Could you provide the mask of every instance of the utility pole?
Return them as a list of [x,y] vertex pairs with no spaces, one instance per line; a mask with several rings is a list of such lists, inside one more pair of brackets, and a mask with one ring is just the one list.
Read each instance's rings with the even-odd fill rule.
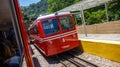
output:
[[109,21],[108,12],[107,3],[106,1],[105,6],[106,15],[107,23]]

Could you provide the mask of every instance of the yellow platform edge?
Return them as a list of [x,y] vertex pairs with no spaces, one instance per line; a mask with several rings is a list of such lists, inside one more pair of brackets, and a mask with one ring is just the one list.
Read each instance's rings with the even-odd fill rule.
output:
[[89,53],[94,55],[99,56],[103,58],[105,58],[113,61],[120,62],[120,43],[116,42],[111,42],[107,41],[109,42],[103,41],[101,41],[97,40],[99,41],[95,40],[82,39],[80,40],[79,40],[81,45],[79,47],[80,50],[84,52]]

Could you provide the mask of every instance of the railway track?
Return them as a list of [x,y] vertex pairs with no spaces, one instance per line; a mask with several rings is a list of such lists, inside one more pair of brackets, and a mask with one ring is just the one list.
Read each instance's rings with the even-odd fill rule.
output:
[[70,53],[65,53],[68,55],[74,58],[74,60],[78,61],[80,63],[86,67],[86,66],[93,67],[98,67],[98,66],[90,62],[78,57]]
[[[63,64],[64,67],[98,67],[98,66],[94,64],[80,58],[73,55],[73,54],[68,53],[64,53],[56,56],[58,57],[56,59],[62,64]],[[67,63],[63,62],[65,61],[69,61]]]
[[80,63],[76,61],[72,58],[70,58],[68,59],[66,55],[66,57],[62,55],[60,55],[58,56],[62,59],[59,59],[59,60],[63,59],[69,62],[66,63],[62,62],[62,65],[63,63],[65,67],[70,67],[68,66],[73,67],[86,67]]
[[[94,64],[80,58],[73,55],[69,53],[64,53],[56,56],[58,57],[56,58],[63,66],[64,67],[98,67],[98,66]],[[69,61],[67,63],[63,61]]]
[[[52,61],[56,61],[62,65],[62,67],[98,67],[98,66],[90,62],[78,57],[74,55],[75,51],[71,51],[67,52],[53,56],[50,57],[54,60]],[[40,53],[40,51],[39,48],[34,45],[37,49]]]
[[[59,59],[59,62],[62,59],[66,60],[66,61],[70,62],[70,64],[73,64],[74,66],[70,66],[70,67],[98,67],[97,65],[94,64],[92,62],[82,59],[82,58],[78,57],[81,53],[80,53],[81,52],[75,49],[69,51],[64,53],[60,54],[57,55],[57,57],[59,57],[58,59]],[[65,63],[63,64],[63,60],[62,63],[60,62],[61,64],[63,64],[64,67],[69,67],[69,66],[67,66],[67,64]],[[60,58],[60,59],[59,59]]]

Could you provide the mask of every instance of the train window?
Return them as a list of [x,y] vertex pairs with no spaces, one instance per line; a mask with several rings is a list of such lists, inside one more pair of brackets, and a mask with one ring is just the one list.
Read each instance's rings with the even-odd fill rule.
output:
[[[14,66],[14,64],[18,67],[20,63],[21,58],[22,59],[19,48],[21,47],[19,46],[18,45],[18,44],[16,40],[15,31],[12,25],[10,25],[10,26],[6,23],[11,23],[12,24],[12,22],[9,22],[5,20],[1,19],[0,20],[5,21],[3,22],[7,24],[6,25],[0,28],[0,66],[1,66],[5,67],[3,66],[7,67]],[[4,23],[0,22],[0,26],[1,25]]]
[[32,28],[30,32],[30,34],[38,34],[39,33],[38,30],[37,26],[36,26]]
[[38,29],[36,25],[34,28],[34,34],[38,34]]
[[15,8],[11,8],[14,6],[10,4],[12,4],[14,3],[10,0],[0,0],[0,17],[1,15],[0,20],[0,67],[14,67],[14,65],[18,67],[21,66],[22,62],[21,62],[23,58],[23,52],[22,54],[23,49],[22,51],[23,47],[22,40],[19,30],[18,26],[19,26],[16,19],[17,19],[16,14],[13,10]]
[[59,32],[58,22],[57,19],[52,19],[48,20],[42,21],[42,24],[44,32],[46,35],[51,34],[58,32]]
[[64,17],[60,17],[60,23],[63,30],[68,30],[72,28],[73,28],[73,26],[71,18],[68,16]]

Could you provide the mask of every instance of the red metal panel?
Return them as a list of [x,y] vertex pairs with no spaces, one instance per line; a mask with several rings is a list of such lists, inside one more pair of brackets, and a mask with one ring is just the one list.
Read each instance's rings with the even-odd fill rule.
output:
[[46,44],[47,46],[47,56],[55,55],[56,54],[60,53],[60,44],[61,46],[60,38],[53,40],[48,40]]
[[41,38],[45,37],[42,27],[41,22],[40,20],[36,21],[39,23],[37,23],[38,25],[38,29],[40,36],[41,37],[43,37]]
[[30,51],[30,47],[28,43],[28,39],[27,35],[24,24],[21,12],[18,2],[18,0],[14,0],[14,3],[15,7],[18,20],[20,27],[23,40],[24,44],[24,51],[25,57],[27,64],[28,67],[34,67],[31,55]]

